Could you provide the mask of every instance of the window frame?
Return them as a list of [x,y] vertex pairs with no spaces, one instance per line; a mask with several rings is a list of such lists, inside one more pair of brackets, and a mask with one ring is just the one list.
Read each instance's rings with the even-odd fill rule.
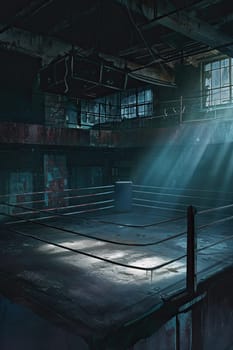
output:
[[[202,95],[201,102],[201,108],[207,110],[212,110],[229,108],[233,103],[233,58],[232,58],[228,56],[219,56],[208,60],[203,61],[201,67],[201,74],[200,79]],[[209,71],[212,72],[218,70],[220,71],[220,83],[219,87],[211,87],[208,91],[210,92],[209,96],[210,96],[211,101],[208,106],[207,103],[207,93],[205,96],[205,71],[206,73],[205,67],[209,64],[211,64],[211,67]],[[228,60],[228,66],[227,66],[229,70],[228,73],[229,84],[227,85],[222,84],[221,78],[222,79],[221,71],[223,67],[221,65],[221,61],[223,61],[224,60]],[[222,99],[221,93],[224,89],[228,89],[229,95],[229,99],[227,102],[223,102]],[[220,103],[214,103],[214,96],[213,92],[215,91],[220,93],[219,102]],[[214,68],[213,69],[212,64],[218,62],[220,63],[220,67],[218,68]],[[213,75],[212,77],[211,75],[211,85],[212,83]]]
[[[154,92],[152,86],[143,86],[145,87],[131,89],[119,92],[117,98],[117,105],[113,105],[108,100],[108,96],[103,97],[99,99],[96,99],[91,101],[85,100],[81,100],[81,115],[82,123],[83,127],[90,128],[95,125],[99,123],[119,121],[125,119],[144,118],[153,116],[154,103]],[[114,109],[116,106],[119,111],[119,115],[114,113]],[[113,114],[110,112],[113,106]],[[117,96],[116,94],[109,96]]]
[[[145,87],[128,90],[126,91],[121,93],[121,99],[120,103],[121,117],[123,119],[144,118],[148,117],[152,117],[154,105],[153,104],[154,93],[152,88],[148,86]],[[135,96],[135,101],[130,102],[129,100],[134,94]],[[139,101],[139,95],[143,93],[143,101]],[[150,99],[147,99],[147,95],[146,92],[150,90]],[[124,100],[128,100],[128,102],[123,102]],[[148,114],[148,112],[149,108],[148,108],[150,105],[150,110]],[[143,113],[142,110],[142,106],[143,108]]]

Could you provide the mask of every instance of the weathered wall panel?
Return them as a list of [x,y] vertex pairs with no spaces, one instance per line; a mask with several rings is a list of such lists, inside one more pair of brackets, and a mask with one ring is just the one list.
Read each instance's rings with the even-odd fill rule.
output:
[[202,145],[229,143],[233,143],[233,124],[230,122],[212,122],[205,123],[184,124],[167,128],[139,128],[124,130],[91,130],[64,128],[47,127],[40,125],[34,125],[14,123],[0,123],[0,143],[12,143],[27,144],[81,146],[109,147],[145,147],[157,145]]
[[203,350],[215,350],[228,349],[233,347],[233,331],[232,333],[233,325],[233,275],[231,274],[228,279],[222,281],[221,286],[220,284],[213,287],[209,290],[207,299],[206,300],[205,309],[203,309],[204,317],[203,330],[204,328],[203,337]]
[[0,144],[26,144],[49,145],[53,145],[82,146],[90,146],[90,140],[89,131],[85,130],[64,128],[59,128],[45,127],[41,125],[35,125],[12,123],[0,123]]
[[67,181],[67,176],[66,159],[64,155],[44,154],[44,170],[45,186],[45,190],[49,192],[45,194],[45,205],[49,207],[55,207],[66,206],[68,203],[64,195],[64,190],[67,189],[68,184]]
[[[206,350],[231,350],[233,347],[233,337],[232,333],[233,317],[233,275],[232,270],[224,272],[216,277],[215,281],[205,281],[205,286],[203,290],[204,294],[202,294],[198,297],[193,299],[190,303],[184,305],[178,310],[176,315],[169,321],[152,335],[145,339],[140,340],[132,347],[128,350]],[[182,308],[186,308],[183,312],[179,312]]]
[[59,350],[87,350],[88,346],[83,339],[55,326],[47,321],[41,318],[28,309],[10,302],[10,301],[0,296],[0,350],[50,350],[54,349]]
[[183,313],[181,313],[177,316],[179,324],[179,330],[176,331],[180,334],[178,336],[179,350],[192,350],[192,312],[191,310]]
[[[33,192],[33,176],[31,172],[27,172],[19,171],[17,172],[10,173],[9,184],[9,193],[10,195],[8,201],[12,204],[19,205],[20,207],[20,203],[25,202],[29,202],[33,199],[31,195],[27,195],[24,193],[29,193]],[[22,212],[22,209],[16,207],[12,207],[8,209],[10,209],[10,213],[12,214],[16,214]],[[31,207],[30,203],[26,206]]]
[[174,317],[164,325],[154,334],[150,337],[149,338],[143,339],[136,343],[132,349],[133,350],[176,350],[176,318]]

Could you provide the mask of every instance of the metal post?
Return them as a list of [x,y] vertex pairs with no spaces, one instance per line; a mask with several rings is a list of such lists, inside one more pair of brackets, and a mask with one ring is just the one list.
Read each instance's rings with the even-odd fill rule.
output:
[[197,286],[196,276],[197,260],[196,252],[197,248],[197,243],[195,231],[195,216],[196,210],[193,206],[189,206],[187,210],[187,260],[186,281],[186,287],[189,294],[193,294],[196,292]]
[[100,104],[99,102],[98,116],[98,120],[99,126],[98,124],[99,133],[99,137],[100,139],[101,129],[101,123],[100,108]]
[[183,115],[182,117],[183,111],[183,96],[181,96],[180,99],[180,125],[183,121]]

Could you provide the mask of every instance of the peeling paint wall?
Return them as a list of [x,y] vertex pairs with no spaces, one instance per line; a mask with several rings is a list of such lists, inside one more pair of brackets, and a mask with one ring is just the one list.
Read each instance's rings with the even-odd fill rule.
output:
[[46,154],[44,156],[44,170],[45,186],[45,190],[50,192],[45,194],[45,205],[48,207],[59,207],[68,205],[68,201],[64,197],[64,191],[68,186],[67,175],[66,158],[64,155]]
[[[10,173],[9,184],[9,195],[10,193],[9,201],[11,204],[20,205],[20,203],[25,202],[29,202],[33,199],[31,195],[25,195],[25,193],[29,193],[33,192],[33,176],[31,172],[27,172],[19,171],[18,172],[14,172]],[[10,209],[10,213],[12,214],[16,214],[22,212],[22,210],[16,207],[14,208],[12,207],[8,209]],[[26,206],[31,207],[30,203]]]

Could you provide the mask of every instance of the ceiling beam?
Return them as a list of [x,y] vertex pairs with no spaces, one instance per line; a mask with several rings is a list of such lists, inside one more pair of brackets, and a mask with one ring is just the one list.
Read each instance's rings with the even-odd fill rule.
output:
[[231,13],[230,13],[223,17],[219,18],[215,26],[215,28],[219,28],[224,25],[232,21],[233,21],[233,12]]
[[[6,49],[15,52],[20,52],[29,55],[29,56],[41,58],[44,65],[47,64],[57,57],[67,54],[71,49],[71,45],[61,40],[51,37],[36,34],[20,29],[12,28],[0,34],[0,48]],[[127,66],[128,70],[132,70],[132,77],[143,80],[151,79],[155,83],[157,82],[161,84],[174,85],[174,72],[167,68],[161,69],[161,65],[147,68],[141,65],[123,60],[119,58],[112,57],[102,54],[99,55],[107,61],[111,61],[116,67],[121,68]],[[78,47],[74,47],[77,51],[77,52],[84,56],[88,56],[88,52]]]
[[145,24],[140,27],[143,29],[150,29],[157,25],[158,17],[165,17],[175,13],[178,13],[185,10],[191,11],[195,11],[199,9],[203,9],[213,5],[217,4],[223,0],[197,0],[184,6],[176,8],[176,7],[172,5],[169,1],[165,0],[160,0],[155,2],[154,0],[148,0],[144,1],[138,0],[114,0],[132,11],[141,15],[151,22]]
[[[53,37],[36,34],[20,29],[12,27],[6,31],[0,34],[0,48],[19,52],[24,53],[30,56],[41,58],[44,63],[47,64],[56,57],[68,53],[71,49],[71,44]],[[84,54],[86,52],[77,47],[74,48]]]
[[221,47],[221,52],[230,56],[233,56],[233,48],[232,37],[223,33],[217,29],[210,25],[186,13],[181,13],[183,14],[175,15],[168,17],[164,18],[160,23],[168,28],[188,37],[194,40],[205,44],[213,48],[217,47]]
[[49,30],[48,34],[50,35],[54,35],[63,31],[69,28],[72,29],[72,26],[77,22],[81,19],[80,18],[92,15],[96,13],[98,9],[98,4],[94,4],[94,5],[83,11],[82,12],[78,11],[74,12],[70,18],[63,19],[63,20],[57,23],[54,27]]
[[112,56],[104,54],[99,54],[104,60],[112,63],[116,67],[120,68],[124,67],[129,70],[129,75],[135,79],[144,80],[151,83],[169,86],[175,86],[175,75],[174,70],[170,67],[163,65],[160,62],[159,64],[147,67],[148,66],[143,66],[137,63],[117,57]]
[[217,4],[221,2],[223,0],[203,0],[199,1],[195,1],[189,5],[187,5],[188,8],[192,10],[204,9]]
[[[156,23],[164,26],[193,40],[197,41],[214,48],[221,47],[220,51],[223,53],[233,57],[233,41],[231,36],[223,33],[218,29],[190,14],[184,10],[178,10],[173,6],[169,0],[160,0],[156,1],[156,10],[155,7],[155,3],[151,0],[144,2],[143,6],[139,7],[139,3],[132,0],[116,0],[120,3],[128,8],[129,11],[140,12],[151,22],[145,25],[140,29],[148,29],[153,27]],[[153,13],[157,12],[157,15],[153,17]]]
[[52,0],[33,0],[29,4],[19,11],[11,18],[5,23],[0,25],[0,33],[2,33],[6,31],[15,25],[17,22],[22,20],[26,18],[34,15],[38,12],[43,8],[48,6],[49,5],[54,1]]

